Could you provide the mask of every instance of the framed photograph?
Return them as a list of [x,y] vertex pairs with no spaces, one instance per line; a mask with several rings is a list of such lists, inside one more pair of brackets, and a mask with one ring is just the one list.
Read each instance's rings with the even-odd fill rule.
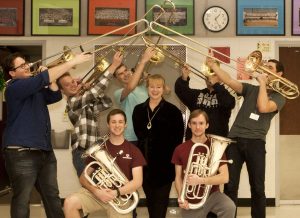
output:
[[[157,7],[155,8],[147,14],[146,19],[150,22],[155,20],[159,23],[172,29],[173,30],[182,34],[189,35],[194,35],[194,0],[176,0],[176,2],[174,2],[176,7],[175,12],[174,10],[169,3],[162,6],[164,8],[165,12],[157,21],[157,17],[161,14],[161,10]],[[145,0],[145,13],[149,11],[153,5],[158,4],[156,5],[161,5],[163,1],[159,0]],[[171,32],[169,33],[164,33],[167,34],[172,34]]]
[[[88,21],[87,28],[88,26],[87,33],[89,35],[100,35],[112,31],[136,21],[137,14],[136,1],[138,0],[116,0],[106,1],[92,0],[88,0]],[[126,34],[131,35],[136,33],[136,28],[129,27],[121,30],[115,33],[114,35],[122,35]]]
[[17,35],[21,36],[24,35],[24,13],[25,9],[24,4],[25,0],[0,0],[0,35],[11,35],[9,36]]
[[285,35],[285,0],[251,0],[253,1],[245,0],[236,0],[236,35]]
[[62,1],[60,0],[32,0],[31,5],[31,13],[32,17],[31,34],[34,35],[46,35],[69,36],[73,36],[80,35],[80,0],[66,0]]
[[292,35],[300,35],[300,0],[292,0],[292,23],[291,21],[292,25],[292,32],[291,30]]

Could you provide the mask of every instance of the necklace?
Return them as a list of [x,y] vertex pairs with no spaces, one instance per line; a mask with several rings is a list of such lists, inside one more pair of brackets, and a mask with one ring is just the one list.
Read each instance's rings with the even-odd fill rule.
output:
[[155,113],[153,114],[151,118],[150,117],[149,112],[149,108],[147,108],[148,120],[149,121],[147,125],[147,129],[150,130],[152,127],[152,123],[151,122],[153,118],[154,118],[158,111],[159,111],[160,107],[159,107]]

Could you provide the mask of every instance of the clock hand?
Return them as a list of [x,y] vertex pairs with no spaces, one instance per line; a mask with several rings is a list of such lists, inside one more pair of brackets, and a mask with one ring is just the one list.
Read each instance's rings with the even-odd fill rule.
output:
[[215,18],[216,22],[217,20],[220,15],[220,12]]

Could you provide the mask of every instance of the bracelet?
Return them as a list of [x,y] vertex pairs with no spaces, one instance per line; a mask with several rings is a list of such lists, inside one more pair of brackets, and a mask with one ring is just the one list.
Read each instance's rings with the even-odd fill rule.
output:
[[120,192],[119,188],[116,189],[117,193],[117,198],[120,197]]

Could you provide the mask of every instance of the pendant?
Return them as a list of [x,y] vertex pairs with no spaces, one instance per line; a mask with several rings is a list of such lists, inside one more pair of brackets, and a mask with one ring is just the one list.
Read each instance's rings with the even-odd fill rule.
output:
[[147,127],[148,131],[149,130],[153,127],[152,126],[151,122],[148,122]]

